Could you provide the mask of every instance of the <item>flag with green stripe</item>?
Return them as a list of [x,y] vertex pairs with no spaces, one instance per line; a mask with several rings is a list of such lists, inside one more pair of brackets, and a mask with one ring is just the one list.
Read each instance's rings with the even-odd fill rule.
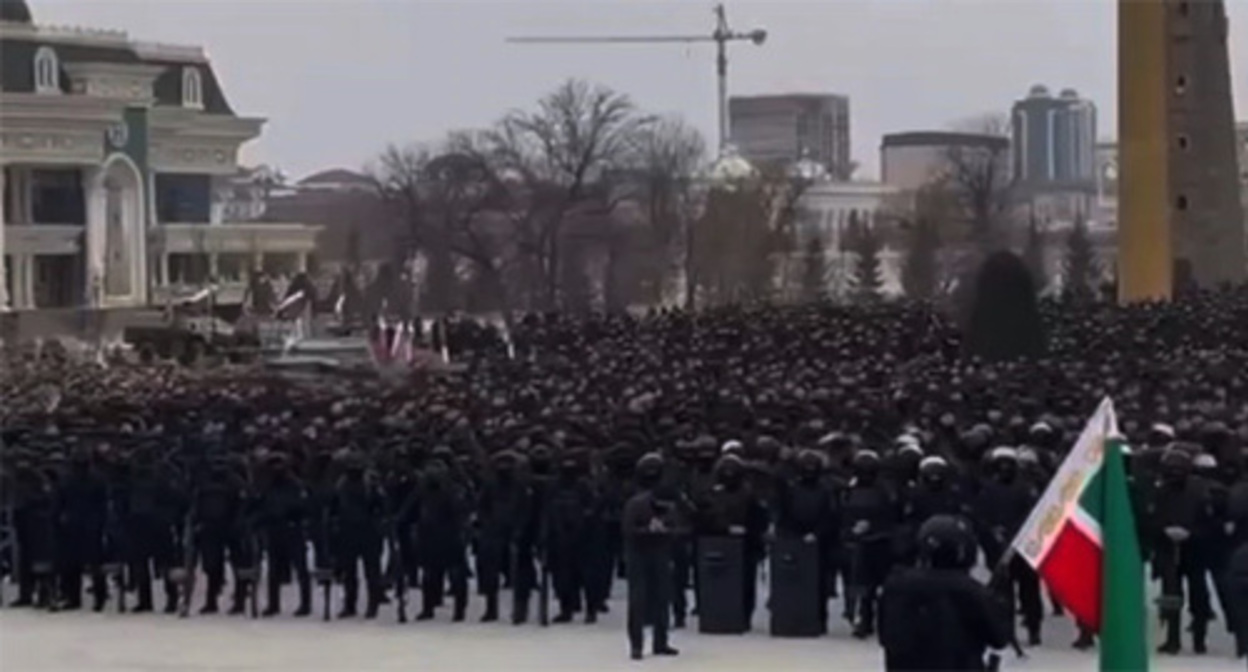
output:
[[1147,619],[1143,565],[1123,458],[1124,445],[1119,434],[1111,400],[1103,400],[1014,541],[1013,548],[1035,569],[1055,596],[1081,624],[1100,634],[1100,669],[1105,672],[1136,672],[1148,670]]

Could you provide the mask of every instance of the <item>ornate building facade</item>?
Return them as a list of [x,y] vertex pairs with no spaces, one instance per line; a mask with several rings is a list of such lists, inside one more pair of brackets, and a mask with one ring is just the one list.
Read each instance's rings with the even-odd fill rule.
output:
[[28,310],[46,308],[124,308],[163,303],[170,294],[211,282],[220,286],[219,301],[241,301],[247,274],[258,267],[285,273],[304,269],[315,244],[316,228],[300,224],[231,220],[232,209],[219,206],[224,187],[237,177],[239,146],[259,136],[265,120],[234,113],[202,48],[138,42],[121,31],[52,27],[35,24],[22,0],[2,0],[6,10],[0,13],[0,273],[0,309]]

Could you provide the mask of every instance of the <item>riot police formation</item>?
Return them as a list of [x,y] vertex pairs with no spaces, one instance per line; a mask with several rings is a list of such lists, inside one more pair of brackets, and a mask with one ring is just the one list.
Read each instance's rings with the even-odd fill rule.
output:
[[[1154,307],[1043,306],[1051,347],[1043,359],[988,363],[960,355],[957,328],[915,305],[730,308],[693,316],[673,310],[646,316],[539,316],[523,319],[510,340],[523,346],[515,356],[483,327],[463,341],[448,327],[460,374],[418,377],[399,386],[352,379],[312,384],[247,370],[198,371],[120,364],[106,369],[53,353],[5,352],[3,448],[0,467],[6,548],[0,560],[10,607],[76,610],[338,618],[396,618],[464,620],[477,603],[484,622],[594,622],[625,597],[630,652],[642,656],[644,629],[653,628],[652,653],[674,654],[667,631],[688,626],[707,632],[743,632],[766,621],[778,636],[815,636],[843,627],[862,640],[878,635],[893,669],[910,669],[906,647],[898,649],[896,609],[948,610],[951,595],[972,595],[981,613],[1017,614],[1023,641],[1039,644],[1045,624],[1044,593],[1034,571],[1008,553],[1011,542],[1099,397],[1113,396],[1132,450],[1128,467],[1142,546],[1160,601],[1163,653],[1206,652],[1215,627],[1244,636],[1248,494],[1248,291],[1238,290]],[[953,669],[1016,634],[984,630],[950,634],[945,652]],[[964,565],[977,560],[994,573],[990,586],[975,586]],[[1094,646],[1093,632],[1081,632],[1079,647]]]

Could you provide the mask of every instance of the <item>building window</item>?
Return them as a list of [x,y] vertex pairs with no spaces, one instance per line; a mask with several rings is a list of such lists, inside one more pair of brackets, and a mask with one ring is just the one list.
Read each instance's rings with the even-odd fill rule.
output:
[[183,106],[188,108],[199,109],[203,109],[202,78],[199,69],[195,67],[187,67],[182,70],[182,98]]
[[86,225],[85,196],[80,172],[75,169],[32,169],[29,174],[29,192],[32,223],[39,224]]
[[212,209],[212,191],[211,176],[194,174],[158,174],[155,179],[157,218],[159,223],[207,223],[211,221]]
[[44,46],[39,48],[36,52],[34,60],[34,73],[35,89],[37,93],[60,93],[59,78],[59,63],[57,55],[52,48]]
[[252,255],[236,253],[223,253],[218,255],[217,262],[217,280],[226,283],[236,283],[244,281],[251,265]]
[[209,255],[200,253],[169,253],[168,258],[168,280],[170,284],[195,286],[207,283],[210,273]]

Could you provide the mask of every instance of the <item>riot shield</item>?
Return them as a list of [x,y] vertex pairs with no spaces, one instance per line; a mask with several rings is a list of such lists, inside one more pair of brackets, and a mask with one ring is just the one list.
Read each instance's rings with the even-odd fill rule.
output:
[[771,543],[770,600],[770,633],[776,637],[818,637],[826,633],[826,620],[823,607],[825,598],[820,583],[819,545],[816,541],[806,541],[800,538],[778,538]]
[[744,540],[739,537],[701,537],[697,543],[699,626],[699,632],[706,634],[742,634],[748,630],[745,597]]

